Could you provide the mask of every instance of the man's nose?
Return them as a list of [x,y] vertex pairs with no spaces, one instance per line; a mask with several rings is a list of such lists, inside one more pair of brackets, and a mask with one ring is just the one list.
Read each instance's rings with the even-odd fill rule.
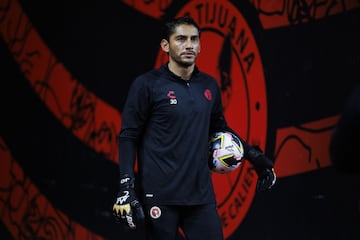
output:
[[185,43],[185,47],[188,48],[193,48],[193,43],[191,39],[188,39]]

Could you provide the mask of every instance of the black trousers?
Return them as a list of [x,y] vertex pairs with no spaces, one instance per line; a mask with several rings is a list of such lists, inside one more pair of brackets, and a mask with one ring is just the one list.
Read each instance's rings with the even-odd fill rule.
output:
[[205,204],[207,205],[183,206],[168,206],[170,205],[162,206],[144,206],[146,217],[145,227],[146,229],[146,240],[179,240],[183,239],[190,240],[224,240],[221,223],[218,214],[217,209],[215,204]]

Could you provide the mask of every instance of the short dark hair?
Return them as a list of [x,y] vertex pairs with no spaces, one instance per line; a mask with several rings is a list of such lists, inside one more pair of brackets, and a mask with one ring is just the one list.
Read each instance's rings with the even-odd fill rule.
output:
[[175,32],[175,29],[177,26],[185,24],[186,25],[191,25],[195,27],[198,31],[200,37],[200,32],[201,32],[200,28],[193,18],[187,15],[177,18],[175,18],[165,23],[164,28],[162,34],[162,39],[164,39],[169,40],[171,35]]

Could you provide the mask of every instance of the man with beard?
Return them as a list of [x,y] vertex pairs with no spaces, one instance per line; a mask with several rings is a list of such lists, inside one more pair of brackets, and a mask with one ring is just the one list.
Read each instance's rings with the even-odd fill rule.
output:
[[[113,211],[117,220],[128,228],[135,229],[139,220],[145,218],[146,235],[148,239],[159,240],[168,240],[177,239],[180,229],[186,239],[200,239],[223,240],[223,235],[221,223],[218,215],[214,190],[208,164],[208,146],[209,136],[216,132],[223,131],[230,131],[239,137],[244,147],[244,158],[250,161],[258,175],[257,189],[261,191],[271,188],[275,182],[276,178],[273,168],[273,162],[255,147],[250,146],[229,127],[224,117],[221,94],[215,78],[199,70],[195,63],[201,48],[200,43],[200,29],[196,22],[190,17],[180,17],[166,23],[160,45],[162,50],[168,54],[168,62],[157,69],[152,70],[137,77],[130,88],[122,115],[122,123],[119,139],[120,190],[113,206]],[[138,174],[135,176],[134,167],[137,159]]]

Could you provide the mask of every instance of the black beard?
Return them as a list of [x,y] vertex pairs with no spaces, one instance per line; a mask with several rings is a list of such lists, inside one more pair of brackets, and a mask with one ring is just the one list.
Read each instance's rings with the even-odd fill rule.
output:
[[176,59],[176,63],[180,66],[186,68],[192,66],[194,63],[195,62],[191,63],[181,61],[177,61]]

